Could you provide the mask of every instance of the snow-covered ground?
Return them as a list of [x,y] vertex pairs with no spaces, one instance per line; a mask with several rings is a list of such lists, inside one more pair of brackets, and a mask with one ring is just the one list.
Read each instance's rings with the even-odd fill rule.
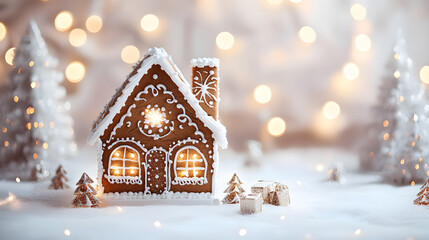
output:
[[[316,149],[290,149],[267,154],[260,169],[248,169],[243,166],[244,155],[229,151],[221,152],[218,185],[219,196],[235,171],[244,183],[244,188],[249,191],[251,185],[259,179],[279,181],[288,185],[291,192],[291,205],[287,207],[264,205],[262,214],[253,215],[240,215],[238,205],[205,206],[201,205],[189,206],[179,205],[109,206],[97,209],[76,209],[71,206],[73,186],[84,170],[95,179],[96,171],[95,151],[91,149],[81,149],[81,154],[73,160],[65,163],[72,189],[65,191],[46,190],[50,181],[38,183],[0,181],[0,239],[184,239],[380,239],[397,239],[408,240],[429,239],[429,208],[412,205],[420,185],[400,187],[396,187],[380,183],[377,175],[364,175],[357,172],[357,156],[339,150],[318,148]],[[342,162],[347,171],[345,175],[347,181],[343,184],[326,182],[327,168],[336,162]],[[10,191],[17,197],[12,201],[6,201]],[[315,167],[320,164],[325,167],[322,172],[318,172]],[[64,233],[67,228],[70,232],[69,237]]]

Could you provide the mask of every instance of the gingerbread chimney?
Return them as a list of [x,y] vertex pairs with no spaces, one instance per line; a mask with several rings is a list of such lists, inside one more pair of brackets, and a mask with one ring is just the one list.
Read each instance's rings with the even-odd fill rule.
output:
[[200,106],[207,112],[207,114],[217,120],[218,116],[219,90],[219,78],[218,74],[219,64],[219,59],[215,58],[199,58],[191,60],[192,70],[192,91],[195,96],[199,102]]

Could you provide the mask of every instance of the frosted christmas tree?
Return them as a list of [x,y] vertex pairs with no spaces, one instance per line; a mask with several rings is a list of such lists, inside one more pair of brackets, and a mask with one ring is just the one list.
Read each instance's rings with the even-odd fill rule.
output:
[[385,180],[393,184],[402,185],[424,182],[427,177],[427,173],[428,167],[426,161],[428,154],[427,145],[428,147],[428,131],[427,114],[425,108],[427,102],[424,96],[424,85],[420,81],[415,70],[413,68],[413,63],[404,50],[405,43],[405,39],[400,39],[399,45],[401,50],[395,56],[400,63],[397,68],[393,73],[393,76],[398,79],[398,86],[393,92],[397,104],[397,111],[395,115],[396,121],[396,125],[392,140],[389,143],[387,162],[384,169],[384,176]]
[[22,179],[38,180],[46,177],[52,165],[57,165],[57,161],[69,157],[75,150],[74,135],[72,127],[72,119],[67,113],[71,103],[62,101],[66,93],[64,88],[60,85],[63,80],[62,73],[54,69],[57,64],[57,60],[49,55],[47,47],[35,22],[31,21],[18,47],[15,51],[14,68],[10,74],[9,95],[3,107],[0,122],[2,130],[0,137],[0,167],[4,178],[14,178],[18,176]]
[[66,176],[67,173],[62,166],[61,164],[57,169],[56,171],[56,175],[52,178],[50,188],[53,189],[66,189],[71,188],[67,185],[68,179]]
[[367,170],[373,170],[378,171],[382,169],[387,160],[390,156],[389,148],[396,126],[396,114],[399,102],[395,94],[395,90],[398,85],[398,78],[392,73],[404,66],[404,60],[399,58],[400,55],[405,57],[405,42],[402,37],[402,33],[399,29],[397,36],[397,39],[393,51],[391,55],[390,60],[386,66],[387,72],[384,76],[379,90],[378,103],[373,109],[375,122],[371,125],[368,139],[366,139],[365,146],[360,157],[360,164],[362,169]]
[[83,173],[80,179],[76,184],[78,186],[73,194],[77,196],[75,197],[72,203],[73,203],[74,207],[98,207],[101,205],[101,201],[96,197],[97,191],[89,184],[93,183],[93,181],[86,173]]
[[419,205],[429,205],[429,178],[424,185],[420,188],[420,192],[417,194],[418,198],[414,200],[414,204]]
[[223,192],[227,194],[222,201],[225,204],[232,204],[239,203],[240,201],[240,195],[245,192],[243,188],[242,189],[241,184],[243,184],[238,177],[236,173],[235,172],[233,176],[231,179],[228,183],[229,187],[228,185],[227,189]]

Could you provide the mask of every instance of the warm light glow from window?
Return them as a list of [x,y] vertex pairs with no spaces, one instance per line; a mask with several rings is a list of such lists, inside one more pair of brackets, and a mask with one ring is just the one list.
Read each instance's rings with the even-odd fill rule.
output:
[[335,119],[339,116],[341,111],[340,107],[337,102],[331,101],[329,101],[325,103],[323,107],[323,111],[325,118],[330,119],[330,120]]
[[67,66],[65,73],[68,80],[73,83],[77,83],[81,81],[84,78],[85,74],[85,67],[81,62],[75,61],[74,61]]
[[121,52],[121,56],[122,60],[126,63],[133,64],[138,61],[140,57],[140,53],[137,47],[136,47],[132,45],[128,45],[124,47]]
[[5,54],[5,59],[6,63],[12,66],[13,66],[13,61],[15,54],[15,47],[11,47],[13,48],[8,49]]
[[147,119],[149,124],[157,126],[161,124],[161,123],[164,119],[164,118],[160,110],[158,109],[153,109],[148,111],[147,112]]
[[350,80],[355,80],[359,75],[359,68],[356,64],[352,63],[346,63],[343,68],[343,72],[346,78]]
[[362,34],[360,34],[356,37],[355,42],[356,47],[359,51],[363,51],[364,52],[370,50],[371,46],[371,40],[368,35]]
[[7,34],[7,29],[5,25],[1,22],[0,23],[0,42],[4,40]]
[[218,34],[216,38],[216,43],[218,47],[219,48],[223,50],[227,50],[232,48],[234,44],[235,38],[234,40],[234,36],[231,33],[227,32],[222,32]]
[[421,81],[426,84],[429,84],[429,66],[426,65],[421,68],[419,73]]
[[316,40],[316,33],[313,28],[312,28],[308,26],[305,26],[300,29],[298,34],[300,39],[305,43],[310,44],[310,43],[314,43]]
[[81,29],[77,28],[72,30],[69,35],[69,41],[72,46],[77,47],[83,46],[85,43],[87,38],[86,33],[83,29]]
[[267,103],[270,101],[272,93],[271,94],[271,90],[268,86],[264,85],[260,85],[256,87],[254,91],[254,97],[257,102],[262,104]]
[[157,29],[159,25],[159,20],[157,16],[152,14],[148,14],[144,16],[143,16],[140,23],[142,29],[148,32],[151,32]]
[[100,31],[102,27],[103,22],[101,17],[96,15],[91,15],[93,16],[88,17],[86,21],[86,27],[88,31],[92,33],[96,33]]
[[282,118],[278,117],[273,117],[275,118],[271,118],[268,123],[268,130],[269,134],[276,137],[280,136],[284,134],[286,129],[286,124],[284,120]]
[[350,12],[353,18],[358,21],[364,20],[366,16],[366,8],[360,4],[356,3],[351,7]]
[[115,169],[117,170],[114,170],[115,175],[116,174],[119,174],[119,170]]
[[67,31],[72,26],[73,22],[73,16],[70,12],[66,11],[62,11],[56,16],[55,21],[55,28],[59,31]]

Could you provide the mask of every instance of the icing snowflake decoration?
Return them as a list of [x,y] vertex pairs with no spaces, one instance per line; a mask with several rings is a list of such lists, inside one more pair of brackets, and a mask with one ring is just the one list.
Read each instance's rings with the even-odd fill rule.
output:
[[214,106],[214,102],[218,102],[218,99],[210,90],[216,93],[217,87],[216,89],[216,85],[219,78],[213,77],[214,73],[214,71],[210,70],[212,71],[203,71],[204,75],[208,75],[207,76],[204,80],[203,76],[200,71],[196,71],[196,72],[199,76],[200,77],[196,76],[195,75],[194,80],[202,80],[204,81],[198,82],[194,82],[195,86],[194,87],[195,95],[197,98],[199,102],[203,102],[209,106],[211,108],[215,107]]
[[[146,116],[145,117],[144,123],[147,124],[145,127],[145,129],[148,124],[149,125],[153,128],[156,126],[157,128],[161,128],[163,123],[168,123],[169,121],[170,120],[166,119],[165,109],[163,106],[160,110],[160,108],[156,108],[146,109],[146,111],[141,114]],[[162,132],[162,129],[159,130]]]

